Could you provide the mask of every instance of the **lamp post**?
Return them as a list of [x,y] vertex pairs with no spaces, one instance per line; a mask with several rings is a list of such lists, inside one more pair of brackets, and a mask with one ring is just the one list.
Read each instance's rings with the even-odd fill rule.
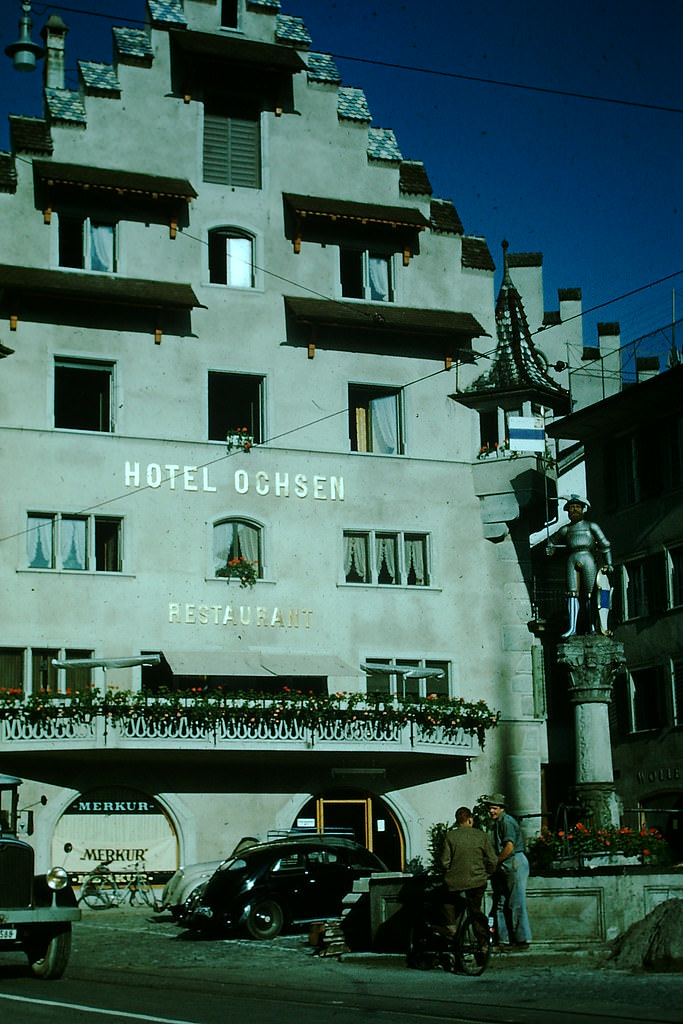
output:
[[25,72],[35,70],[37,59],[45,56],[45,51],[40,45],[33,42],[31,38],[32,20],[30,16],[31,4],[28,0],[24,0],[21,5],[23,13],[19,21],[19,39],[5,48],[6,55],[13,59],[14,70]]

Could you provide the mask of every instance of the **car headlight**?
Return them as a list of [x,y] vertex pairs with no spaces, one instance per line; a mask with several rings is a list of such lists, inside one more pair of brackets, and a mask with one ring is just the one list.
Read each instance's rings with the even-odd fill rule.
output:
[[46,876],[47,885],[53,890],[58,891],[68,886],[69,878],[67,871],[62,866],[55,866],[50,869]]

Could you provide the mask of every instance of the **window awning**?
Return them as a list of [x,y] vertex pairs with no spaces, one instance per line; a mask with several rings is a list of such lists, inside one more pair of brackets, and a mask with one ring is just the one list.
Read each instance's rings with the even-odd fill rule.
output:
[[228,649],[224,652],[212,651],[165,651],[164,656],[174,675],[199,676],[254,676],[258,677],[331,676],[360,676],[359,670],[339,657],[331,654],[285,654],[278,652],[237,652]]
[[364,225],[380,225],[393,228],[409,228],[422,231],[429,226],[429,222],[416,207],[386,206],[320,197],[283,194],[285,205],[301,218],[312,218],[325,219],[331,222],[348,221],[358,222]]
[[72,187],[82,192],[110,193],[115,196],[140,196],[150,200],[180,200],[188,202],[197,197],[197,192],[187,179],[175,178],[135,172],[70,164],[34,160],[33,165],[37,183],[43,188],[54,189],[61,186]]
[[307,66],[299,54],[291,47],[239,38],[232,36],[171,29],[169,33],[172,45],[179,54],[195,58],[216,58],[234,65],[251,66],[263,70],[294,73],[305,70]]
[[429,227],[429,221],[416,207],[390,206],[357,202],[324,197],[295,195],[284,193],[283,197],[285,212],[285,234],[292,241],[295,254],[300,252],[302,241],[321,242],[337,242],[352,241],[354,245],[363,244],[367,246],[377,245],[395,251],[403,251],[403,265],[408,265],[410,259],[418,250],[417,240],[420,232]]

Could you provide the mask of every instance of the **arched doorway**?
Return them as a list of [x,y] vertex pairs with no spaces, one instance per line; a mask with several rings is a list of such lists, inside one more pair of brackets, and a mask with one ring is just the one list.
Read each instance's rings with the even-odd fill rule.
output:
[[[153,797],[141,791],[118,787],[102,787],[84,792],[69,805],[58,822],[53,835],[52,846],[53,863],[64,863],[70,873],[77,877],[90,871],[99,863],[107,861],[113,871],[124,872],[138,865],[146,870],[154,882],[160,883],[178,868],[178,843],[175,829],[163,809]],[[64,848],[67,843],[72,847],[67,859],[64,858]]]
[[371,850],[381,858],[390,870],[403,870],[405,862],[405,846],[403,833],[394,814],[382,799],[365,791],[339,789],[325,792],[314,797],[302,808],[294,823],[295,828],[313,828],[319,833],[345,835]]

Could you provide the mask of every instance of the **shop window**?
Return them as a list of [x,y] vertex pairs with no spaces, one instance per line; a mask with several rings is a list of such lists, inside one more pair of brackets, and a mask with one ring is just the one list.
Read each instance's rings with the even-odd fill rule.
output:
[[246,234],[221,228],[209,231],[209,277],[210,283],[227,285],[231,287],[246,288],[254,288],[253,243],[253,239]]
[[112,412],[113,364],[63,359],[56,359],[54,371],[54,421],[57,428],[105,432],[113,432]]
[[381,454],[404,454],[403,435],[401,401],[402,393],[400,389],[364,385],[349,385],[349,430],[351,451],[370,452]]
[[93,271],[114,273],[117,269],[116,238],[116,223],[91,219],[90,217],[59,214],[59,266]]
[[251,188],[261,188],[260,149],[260,128],[259,113],[241,104],[227,105],[219,101],[206,103],[204,117],[203,152],[203,181],[230,186],[241,186]]
[[234,559],[242,558],[251,563],[256,563],[257,577],[262,578],[262,528],[252,522],[235,518],[221,521],[215,524],[213,530],[213,558],[214,576],[224,578],[227,574],[226,567],[228,562]]
[[394,298],[393,289],[392,256],[360,250],[340,247],[340,275],[342,296],[381,302],[391,302]]
[[368,693],[376,694],[397,695],[403,697],[420,697],[425,698],[430,695],[448,696],[450,692],[449,675],[449,663],[445,661],[425,659],[367,658],[364,662],[366,666],[366,689]]
[[86,516],[76,516],[54,513],[29,513],[27,527],[27,561],[29,568],[106,572],[121,572],[121,542],[122,520],[116,517]]
[[380,531],[343,531],[343,546],[344,578],[347,583],[371,583],[380,585],[429,586],[430,578],[428,535],[424,534]]
[[208,378],[208,440],[226,441],[227,435],[244,426],[256,444],[262,442],[262,414],[264,391],[264,378],[259,375],[210,371]]

